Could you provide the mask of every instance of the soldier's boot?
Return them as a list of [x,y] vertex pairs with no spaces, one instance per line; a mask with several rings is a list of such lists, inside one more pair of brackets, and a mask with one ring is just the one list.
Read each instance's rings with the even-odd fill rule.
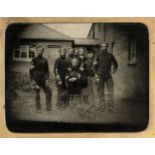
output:
[[102,112],[104,112],[106,110],[106,106],[105,97],[104,96],[100,98],[99,103],[100,104],[99,107]]
[[69,106],[69,98],[68,98],[64,100],[64,106],[65,108]]
[[88,96],[83,96],[83,99],[85,104],[89,104]]
[[40,95],[38,91],[36,91],[35,103],[36,105],[36,112],[39,113],[41,112],[41,106],[40,99]]
[[106,103],[105,98],[103,98],[101,104],[101,109],[104,113],[106,110]]
[[52,109],[52,98],[51,93],[50,93],[46,95],[46,109],[47,111],[51,111]]
[[71,94],[69,97],[69,106],[72,106],[73,104],[73,96]]
[[113,98],[113,95],[112,94],[108,94],[107,104],[108,112],[112,113],[116,112],[114,110]]

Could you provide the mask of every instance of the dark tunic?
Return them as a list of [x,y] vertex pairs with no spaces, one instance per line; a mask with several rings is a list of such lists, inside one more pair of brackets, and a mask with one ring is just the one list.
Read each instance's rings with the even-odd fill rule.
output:
[[110,53],[106,52],[103,52],[99,54],[96,58],[97,64],[94,69],[95,73],[101,78],[106,80],[110,78],[111,78],[111,68],[113,65],[113,69],[116,70],[117,70],[118,66],[118,64],[114,56]]
[[67,70],[68,64],[65,58],[62,58],[60,57],[56,59],[54,65],[54,72],[55,76],[59,75],[61,79],[65,79],[66,74]]
[[87,76],[93,77],[94,75],[94,70],[93,63],[95,58],[93,57],[94,58],[90,58],[86,60],[85,65]]
[[66,59],[68,66],[71,66],[72,62],[72,58],[73,60],[74,56],[68,56]]
[[31,64],[32,65],[35,67],[32,69],[30,69],[30,76],[31,80],[33,80],[39,85],[43,85],[45,83],[45,79],[46,81],[49,77],[49,69],[47,59],[46,59],[42,57],[36,57],[32,59]]
[[[59,81],[57,78],[56,80],[58,81],[56,81],[58,89],[58,93],[62,93],[65,89],[66,91],[66,83],[65,79],[67,71],[68,65],[68,64],[65,58],[58,57],[60,58],[57,58],[54,64],[54,73],[56,77],[59,76],[60,76],[60,77]],[[59,85],[58,82],[61,81],[62,83],[62,85]]]
[[[71,71],[69,71],[67,77],[68,75],[67,81],[67,85],[69,94],[80,94],[82,89],[83,89],[83,87],[87,85],[87,78],[85,74],[81,72],[79,68],[77,69],[71,68]],[[71,78],[76,78],[78,79],[74,82],[70,82],[69,79]]]

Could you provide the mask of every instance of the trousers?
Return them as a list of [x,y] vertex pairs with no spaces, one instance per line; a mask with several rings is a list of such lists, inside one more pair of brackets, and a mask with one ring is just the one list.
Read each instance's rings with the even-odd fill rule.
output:
[[[110,78],[106,80],[102,79],[100,79],[100,81],[98,85],[99,102],[104,108],[107,104],[108,109],[109,108],[113,108],[114,105],[113,105],[114,89],[114,85],[112,77],[110,77]],[[108,91],[105,91],[106,90]]]
[[[40,88],[42,88],[46,95],[46,109],[47,111],[51,110],[52,106],[51,103],[51,99],[52,93],[50,87],[45,85],[46,84],[42,84],[41,86],[40,84]],[[36,109],[39,110],[41,109],[40,94],[40,89],[36,89],[35,93],[36,91],[36,98],[35,96],[36,104]]]
[[93,77],[88,77],[88,86],[87,90],[89,99],[89,103],[92,104],[97,105],[98,104],[98,100],[97,87],[95,82],[95,78]]

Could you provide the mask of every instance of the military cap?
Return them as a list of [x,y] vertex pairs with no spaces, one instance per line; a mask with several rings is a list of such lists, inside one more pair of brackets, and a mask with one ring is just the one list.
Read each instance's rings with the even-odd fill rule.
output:
[[68,47],[68,51],[74,51],[74,48],[70,47],[69,49]]
[[108,43],[104,42],[105,43],[101,43],[100,46],[101,47],[109,47]]
[[59,50],[60,53],[63,49],[66,53],[66,49],[62,47],[60,47]]
[[80,49],[79,47],[79,52],[85,52],[85,49],[81,47]]

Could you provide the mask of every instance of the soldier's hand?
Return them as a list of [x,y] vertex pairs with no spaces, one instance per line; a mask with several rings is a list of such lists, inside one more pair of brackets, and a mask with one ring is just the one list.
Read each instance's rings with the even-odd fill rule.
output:
[[84,72],[82,71],[84,71],[84,67],[80,67],[80,71]]
[[62,85],[62,81],[60,79],[58,82],[58,85]]
[[81,74],[78,74],[77,77],[79,80],[81,78]]
[[98,85],[100,81],[100,78],[96,78],[95,80]]
[[32,86],[35,86],[36,84],[36,82],[34,81],[32,81]]
[[35,67],[36,66],[32,65],[31,64],[30,69],[34,69]]
[[69,80],[70,82],[74,82],[78,79],[76,78],[70,78]]
[[112,73],[113,74],[115,74],[117,70],[114,70],[113,68]]
[[99,62],[95,61],[93,62],[93,66],[96,66],[98,63]]
[[99,84],[100,82],[100,77],[97,75],[95,75],[95,80],[96,84]]
[[69,67],[67,69],[69,72],[73,70],[71,69],[73,68]]
[[47,87],[49,84],[49,80],[46,80],[45,83]]
[[39,89],[41,88],[35,83],[37,82],[33,81],[32,81],[32,85],[33,89],[36,89],[34,90]]
[[56,77],[56,80],[60,80],[60,76],[58,74]]
[[35,89],[39,90],[41,88],[37,85],[36,84]]

